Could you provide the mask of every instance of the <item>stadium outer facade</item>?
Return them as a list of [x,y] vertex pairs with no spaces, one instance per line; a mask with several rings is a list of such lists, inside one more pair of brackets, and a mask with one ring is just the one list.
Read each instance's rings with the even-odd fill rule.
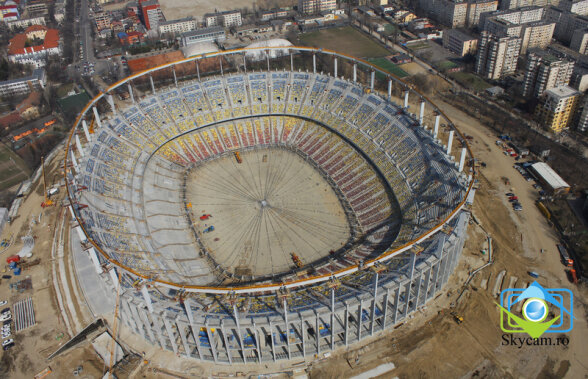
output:
[[[392,328],[437,296],[455,268],[464,243],[469,216],[468,208],[473,201],[475,172],[463,173],[467,160],[474,162],[467,142],[447,117],[426,98],[392,75],[362,60],[327,50],[302,47],[262,48],[266,52],[268,72],[247,73],[247,50],[224,51],[190,58],[150,69],[117,82],[92,100],[83,110],[77,120],[66,146],[66,183],[77,233],[86,253],[94,264],[97,279],[115,295],[120,284],[120,313],[124,324],[151,343],[184,356],[221,363],[248,363],[316,356]],[[206,286],[169,281],[132,263],[124,254],[129,241],[103,232],[92,217],[92,205],[83,204],[84,193],[97,192],[101,198],[108,198],[113,186],[131,198],[118,200],[131,202],[136,182],[142,183],[143,176],[134,169],[122,184],[104,186],[106,171],[95,173],[99,168],[92,155],[107,150],[108,161],[115,167],[117,153],[133,134],[126,134],[129,128],[142,127],[125,121],[125,109],[116,109],[110,93],[127,83],[133,103],[142,115],[146,113],[133,97],[132,81],[149,75],[153,95],[140,103],[175,89],[182,90],[195,82],[202,86],[200,96],[211,97],[211,78],[199,75],[196,81],[178,83],[174,67],[183,64],[215,57],[219,58],[221,84],[226,101],[230,103],[232,93],[224,88],[228,77],[237,77],[251,84],[255,78],[264,82],[258,105],[249,92],[248,116],[291,116],[315,121],[323,127],[334,128],[334,122],[324,122],[329,114],[349,130],[363,131],[350,136],[342,129],[334,130],[358,150],[372,142],[380,147],[389,171],[384,171],[382,160],[375,164],[387,180],[396,180],[402,223],[396,240],[376,255],[357,254],[357,264],[339,265],[302,275],[294,272],[278,281],[269,280]],[[346,117],[340,117],[343,111],[304,102],[313,96],[321,102],[340,81],[347,88],[343,94],[356,101]],[[209,103],[209,109],[196,109],[190,119],[199,130],[218,124],[222,114]],[[271,49],[290,55],[289,71],[269,71]],[[156,89],[151,75],[161,69],[173,69],[173,83],[170,88]],[[293,54],[312,54],[313,72],[295,71]],[[287,111],[296,79],[303,81],[301,97],[296,99],[294,112],[275,112],[274,103]],[[243,73],[223,73],[223,59],[243,57]],[[145,167],[158,147],[142,146],[149,154],[138,153],[132,165]],[[458,164],[449,156],[455,132],[463,147]],[[333,64],[333,76],[317,72],[317,55]],[[420,98],[420,116],[407,113],[410,93]],[[390,101],[394,85],[404,90],[404,107]],[[337,74],[338,62],[352,66],[352,78],[346,80]],[[426,103],[433,107],[434,129],[423,124]],[[99,113],[95,105],[104,98],[111,109],[110,119]],[[282,98],[272,98],[279,79],[288,83]],[[399,136],[392,153],[381,137],[388,134]],[[375,93],[377,79],[387,82],[388,96]],[[442,117],[450,131],[441,138],[440,121]],[[385,123],[373,126],[378,114],[386,118]],[[86,118],[94,118],[93,130],[87,126]],[[102,138],[101,132],[109,128],[110,139]],[[358,81],[360,71],[365,74],[365,84]],[[210,115],[195,121],[197,112]],[[374,134],[369,132],[370,126],[381,128]],[[344,100],[338,100],[332,108],[343,105]],[[123,121],[119,130],[113,120]],[[366,113],[354,118],[354,111]],[[375,154],[364,151],[369,160]]]

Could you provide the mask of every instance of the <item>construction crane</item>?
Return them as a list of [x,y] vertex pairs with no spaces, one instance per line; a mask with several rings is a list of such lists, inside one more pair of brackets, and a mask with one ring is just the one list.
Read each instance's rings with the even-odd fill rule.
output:
[[53,202],[48,196],[47,188],[46,183],[46,178],[44,166],[44,157],[41,158],[42,168],[43,179],[44,191],[44,202],[40,205],[44,208],[53,205]]
[[112,369],[114,365],[115,354],[116,350],[116,338],[118,323],[118,319],[120,296],[122,275],[119,272],[118,277],[118,283],[116,301],[114,312],[113,324],[112,331],[112,342],[110,352],[110,357],[108,373],[109,373],[109,378],[112,378]]

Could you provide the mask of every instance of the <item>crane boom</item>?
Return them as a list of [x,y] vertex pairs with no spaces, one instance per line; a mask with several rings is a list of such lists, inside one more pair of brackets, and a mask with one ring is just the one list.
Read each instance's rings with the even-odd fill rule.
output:
[[109,374],[109,378],[112,378],[112,369],[114,365],[115,354],[116,350],[116,336],[118,324],[118,317],[120,297],[121,285],[121,280],[122,276],[119,272],[118,277],[118,283],[116,301],[114,312],[113,324],[112,331],[112,342],[110,352],[109,371],[108,369]]

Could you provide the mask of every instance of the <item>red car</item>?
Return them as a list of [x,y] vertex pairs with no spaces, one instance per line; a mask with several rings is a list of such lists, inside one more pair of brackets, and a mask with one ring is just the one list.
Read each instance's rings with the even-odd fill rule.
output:
[[511,196],[510,198],[509,196],[509,201],[514,201],[518,200],[518,197],[516,196]]

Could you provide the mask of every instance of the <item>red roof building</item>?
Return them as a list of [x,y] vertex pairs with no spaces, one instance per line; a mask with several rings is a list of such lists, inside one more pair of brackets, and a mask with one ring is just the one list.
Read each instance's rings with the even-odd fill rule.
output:
[[[34,25],[26,29],[25,33],[15,35],[9,42],[8,51],[8,55],[10,60],[15,63],[32,64],[39,68],[45,64],[45,57],[48,55],[60,54],[61,50],[59,44],[59,34],[57,29],[48,29],[43,26],[38,25]],[[35,46],[27,46],[32,38],[39,36],[43,34],[43,43]],[[46,30],[40,29],[45,28]]]

